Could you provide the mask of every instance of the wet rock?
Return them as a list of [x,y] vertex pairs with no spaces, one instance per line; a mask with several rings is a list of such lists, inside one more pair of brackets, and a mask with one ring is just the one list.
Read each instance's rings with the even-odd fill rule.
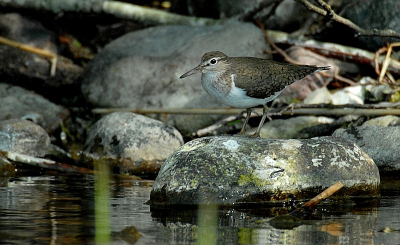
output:
[[207,204],[215,203],[228,205],[252,202],[269,202],[286,200],[290,197],[297,199],[309,198],[340,180],[345,186],[337,195],[373,196],[378,194],[380,179],[378,170],[372,159],[351,141],[330,137],[326,137],[303,140],[277,140],[257,139],[245,137],[235,137],[221,136],[219,137],[205,137],[187,143],[169,157],[162,167],[154,183],[149,202],[154,205]]
[[8,84],[0,83],[0,120],[20,118],[26,119],[34,122],[44,128],[49,133],[60,127],[60,125],[69,115],[69,111],[65,108],[59,105],[56,105],[40,95],[17,86],[13,86]]
[[82,163],[90,167],[97,158],[107,159],[111,167],[116,171],[124,173],[141,174],[156,174],[159,170],[164,160],[184,143],[181,135],[176,129],[161,122],[144,116],[126,112],[117,112],[105,116],[95,123],[90,130],[85,145],[85,149],[83,153]]
[[[105,47],[90,63],[82,76],[82,91],[87,100],[93,105],[99,107],[166,108],[204,108],[209,105],[208,101],[214,101],[204,90],[200,81],[200,75],[191,76],[186,79],[179,79],[179,76],[198,65],[203,54],[209,51],[219,50],[230,56],[249,56],[266,58],[264,51],[268,49],[263,32],[253,24],[230,21],[223,25],[205,26],[201,27],[172,25],[155,27],[129,33],[117,39]],[[210,125],[203,122],[208,116],[203,115],[198,121],[191,121],[192,128],[185,131],[192,131]],[[186,121],[184,120],[173,120],[172,117],[187,117],[174,115],[167,118],[173,123]],[[187,127],[186,123],[178,125],[173,125],[179,129]],[[212,107],[223,107],[221,103],[214,102]],[[192,101],[199,101],[193,105]],[[235,40],[233,43],[227,40]]]
[[0,186],[6,186],[9,180],[9,178],[15,175],[15,168],[13,164],[5,158],[2,156],[0,156]]
[[51,145],[50,138],[46,131],[38,125],[30,121],[21,119],[12,119],[0,121],[0,150],[14,152],[31,156],[42,157],[46,155]]
[[346,139],[355,142],[365,152],[371,157],[379,168],[380,172],[383,173],[400,170],[400,127],[390,127],[366,125],[361,125],[363,126],[353,128],[339,129],[334,132],[332,136],[342,139]]

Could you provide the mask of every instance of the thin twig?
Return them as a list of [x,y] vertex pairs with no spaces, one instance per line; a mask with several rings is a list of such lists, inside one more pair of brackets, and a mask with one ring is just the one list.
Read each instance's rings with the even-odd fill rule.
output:
[[379,66],[379,57],[380,55],[388,50],[388,47],[383,47],[381,48],[375,52],[375,56],[374,60],[375,64],[375,71],[378,76],[379,76],[381,72]]
[[[277,52],[284,57],[285,61],[286,61],[293,64],[302,65],[302,64],[291,57],[284,51],[281,49],[274,43],[269,39],[268,31],[265,29],[264,28],[262,23],[258,21],[257,22],[257,23],[264,33],[266,39],[270,46]],[[340,75],[338,69],[334,74],[334,78],[339,81],[347,83],[350,85],[357,85],[357,83]]]
[[283,57],[284,57],[285,61],[286,61],[293,64],[301,65],[301,64],[289,56],[286,52],[281,49],[273,42],[269,39],[268,31],[265,28],[264,30],[264,25],[259,21],[258,20],[256,21],[261,30],[265,33],[264,34],[266,40],[271,47]]
[[328,17],[333,20],[337,22],[347,26],[352,29],[356,32],[355,36],[374,36],[389,37],[400,38],[400,33],[394,30],[389,29],[383,30],[374,29],[370,30],[367,30],[360,27],[353,22],[336,14],[331,8],[331,7],[322,0],[317,0],[318,2],[324,9],[322,9],[310,3],[309,1],[305,0],[294,0],[296,1],[303,4],[307,9],[317,13],[323,16]]
[[[312,51],[318,54],[324,55],[324,57],[333,58],[345,61],[350,62],[367,65],[371,65],[374,69],[376,62],[383,63],[384,57],[378,56],[380,57],[376,58],[374,53],[364,50],[356,48],[333,43],[321,42],[316,41],[311,39],[305,41],[297,38],[293,38],[293,36],[287,33],[273,30],[268,30],[269,38],[271,42],[280,44],[295,45],[299,47],[303,47]],[[389,71],[396,74],[400,74],[400,62],[390,57],[390,65],[388,68]]]
[[[374,116],[391,115],[400,115],[400,107],[400,103],[390,103],[385,106],[373,105],[347,105],[335,106],[322,104],[318,105],[295,104],[291,112],[283,112],[282,115],[356,115]],[[204,108],[200,109],[196,108],[180,108],[172,109],[152,108],[144,109],[122,108],[98,108],[92,110],[92,113],[97,114],[104,114],[116,112],[131,112],[141,114],[169,114],[202,115],[236,115],[242,112],[244,109],[228,108],[224,109],[212,108]],[[262,116],[262,108],[255,108],[253,111]],[[282,110],[280,108],[274,108],[270,110],[271,115],[272,113]]]
[[59,171],[64,172],[72,172],[77,173],[92,174],[93,170],[75,166],[46,159],[21,154],[14,152],[0,151],[0,157],[2,157],[8,160],[13,162],[27,164],[33,166],[35,166],[46,169]]
[[197,136],[200,137],[204,136],[211,133],[216,130],[233,121],[238,120],[238,116],[229,116],[205,128],[201,129],[199,129],[196,133]]
[[382,69],[380,72],[379,78],[378,81],[380,83],[382,83],[383,80],[385,75],[386,74],[389,79],[392,83],[395,83],[395,81],[391,74],[387,72],[387,70],[389,66],[391,59],[390,59],[393,47],[397,47],[400,46],[400,42],[395,42],[397,43],[391,43],[388,48],[387,51],[387,53],[384,61],[382,65]]
[[51,64],[51,68],[50,72],[51,76],[55,76],[57,63],[58,57],[58,55],[54,53],[44,49],[39,48],[29,45],[20,43],[3,37],[0,37],[0,43],[5,45],[23,50],[32,53],[43,56],[50,59]]
[[344,185],[339,181],[333,185],[316,196],[306,203],[301,206],[297,208],[292,212],[288,214],[283,215],[279,215],[269,220],[269,224],[276,228],[285,229],[292,229],[297,226],[301,225],[301,220],[308,214],[310,210],[323,200],[329,197],[341,189]]

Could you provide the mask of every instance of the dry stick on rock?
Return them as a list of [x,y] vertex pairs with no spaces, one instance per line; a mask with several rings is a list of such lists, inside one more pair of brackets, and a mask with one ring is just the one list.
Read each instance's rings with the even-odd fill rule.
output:
[[322,9],[310,3],[309,1],[305,0],[294,0],[296,1],[303,4],[306,8],[319,14],[323,16],[328,17],[333,20],[337,22],[345,25],[352,29],[356,32],[355,36],[374,36],[389,37],[400,38],[400,33],[394,30],[389,29],[385,30],[381,30],[375,29],[371,30],[367,30],[360,27],[351,21],[336,14],[331,8],[331,7],[322,0],[317,0],[317,2],[325,9]]
[[[400,115],[400,102],[396,103],[386,103],[383,105],[340,105],[316,104],[309,105],[305,104],[294,104],[292,115],[350,115],[348,114],[357,115],[373,116],[392,115]],[[116,112],[132,112],[140,114],[174,114],[197,115],[235,115],[240,113],[244,110],[233,108],[218,109],[212,108],[179,108],[175,109],[149,108],[145,109],[123,108],[98,108],[92,109],[92,113],[97,114],[106,114]],[[262,108],[256,108],[254,113],[262,114]],[[290,115],[290,112],[286,112],[282,115]],[[280,108],[276,109],[271,109],[272,113]]]
[[93,172],[92,170],[67,164],[54,161],[46,159],[34,157],[26,155],[13,152],[1,151],[0,152],[0,157],[4,158],[12,162],[20,163],[38,167],[50,170],[54,170],[62,172],[69,172],[87,174],[92,174]]
[[6,45],[26,51],[32,53],[43,56],[50,59],[51,63],[51,68],[50,72],[51,76],[55,76],[57,63],[58,59],[59,56],[56,54],[47,50],[39,48],[29,45],[20,43],[3,37],[0,37],[0,43]]

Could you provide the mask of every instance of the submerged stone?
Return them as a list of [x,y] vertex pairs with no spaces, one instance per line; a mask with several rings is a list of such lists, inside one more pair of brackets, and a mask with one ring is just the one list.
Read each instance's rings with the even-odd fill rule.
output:
[[205,137],[188,142],[168,158],[162,167],[154,183],[150,199],[150,205],[186,205],[209,204],[225,204],[229,205],[253,202],[265,202],[284,201],[289,198],[296,199],[311,198],[339,180],[346,186],[335,195],[350,196],[378,196],[380,179],[378,169],[372,159],[353,142],[332,137],[327,137],[299,140],[258,139],[245,137],[219,136],[217,137]]

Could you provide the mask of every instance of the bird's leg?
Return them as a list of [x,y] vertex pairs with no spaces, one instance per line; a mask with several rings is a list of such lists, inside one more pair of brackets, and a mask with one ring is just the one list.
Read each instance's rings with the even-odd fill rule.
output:
[[269,109],[267,105],[263,105],[263,115],[261,119],[260,123],[256,131],[253,136],[254,137],[255,137],[259,138],[260,136],[260,131],[264,123],[266,118],[268,117],[270,120],[270,116],[269,118],[268,113]]
[[247,114],[246,117],[245,121],[241,130],[239,134],[243,134],[242,135],[245,133],[245,129],[251,115],[252,110],[251,108],[247,108],[246,111]]

